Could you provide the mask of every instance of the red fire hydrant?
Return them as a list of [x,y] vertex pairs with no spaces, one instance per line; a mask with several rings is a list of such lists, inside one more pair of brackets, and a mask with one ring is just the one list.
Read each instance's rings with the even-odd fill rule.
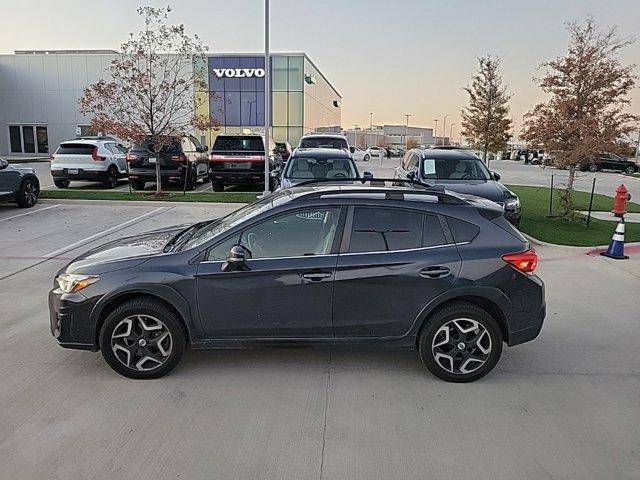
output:
[[631,197],[623,183],[616,190],[615,202],[614,207],[612,211],[616,217],[623,217],[627,213],[626,209],[627,203],[631,198]]

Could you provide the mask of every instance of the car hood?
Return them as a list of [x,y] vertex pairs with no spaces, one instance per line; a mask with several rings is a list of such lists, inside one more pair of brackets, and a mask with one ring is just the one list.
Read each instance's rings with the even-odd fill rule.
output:
[[190,225],[181,225],[161,229],[134,236],[118,239],[93,249],[77,257],[62,270],[68,273],[81,273],[85,274],[104,273],[138,265],[152,256],[163,252],[163,248],[175,235]]
[[441,185],[447,190],[454,192],[472,195],[482,197],[498,203],[502,203],[508,197],[512,196],[509,190],[500,183],[493,180],[436,180],[434,183],[433,180],[426,180],[427,182]]
[[29,173],[35,174],[35,170],[31,167],[19,164],[9,164],[6,168],[6,170],[12,170],[17,171],[24,174]]

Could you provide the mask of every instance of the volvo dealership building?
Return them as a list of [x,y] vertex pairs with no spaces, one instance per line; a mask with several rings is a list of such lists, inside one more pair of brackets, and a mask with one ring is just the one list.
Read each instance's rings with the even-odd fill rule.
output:
[[[90,134],[90,118],[79,113],[78,104],[85,87],[108,76],[106,72],[117,52],[106,50],[18,51],[11,55],[0,55],[0,155],[47,156],[62,141]],[[204,145],[212,145],[216,135],[223,133],[264,133],[265,113],[265,64],[263,54],[225,54],[213,53],[195,62],[193,66],[195,75],[201,75],[208,91],[194,91],[194,104],[198,105],[197,114],[210,116],[218,126],[210,131],[194,132]],[[271,56],[271,115],[272,135],[276,141],[288,141],[294,146],[303,134],[312,132],[321,127],[341,124],[341,95],[305,53],[278,53]]]

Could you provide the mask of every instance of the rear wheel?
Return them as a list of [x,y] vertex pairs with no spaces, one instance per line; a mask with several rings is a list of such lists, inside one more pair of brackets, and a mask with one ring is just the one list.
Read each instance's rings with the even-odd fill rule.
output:
[[438,309],[430,318],[421,333],[418,342],[419,355],[427,368],[439,378],[449,382],[464,383],[478,380],[490,372],[498,362],[502,351],[502,335],[496,321],[483,309],[475,304],[464,302],[456,302]]
[[595,163],[593,163],[589,165],[589,171],[594,173],[598,171],[599,169],[598,165]]
[[368,162],[370,160],[370,156],[368,154],[364,156],[363,160],[364,162]]
[[192,191],[196,189],[197,187],[197,172],[195,168],[191,168],[188,172],[188,177],[186,180],[186,190]]
[[54,183],[57,188],[64,189],[68,188],[70,184],[70,181],[68,180],[54,180]]
[[103,182],[104,187],[108,189],[115,189],[118,185],[118,170],[114,166],[110,166],[107,171],[106,177]]
[[630,165],[626,167],[625,172],[626,173],[631,175],[632,174],[636,172],[636,168],[634,166]]
[[123,304],[110,313],[102,327],[99,340],[101,352],[105,360],[113,370],[126,377],[136,379],[149,379],[161,377],[173,369],[179,361],[186,347],[186,335],[181,321],[174,312],[161,303],[151,299],[134,299]]
[[213,179],[211,180],[212,184],[212,187],[213,191],[218,192],[224,191],[224,182],[221,180],[217,179]]
[[144,190],[145,186],[145,182],[144,180],[136,179],[130,179],[130,181],[132,189],[137,191],[140,190]]
[[16,198],[16,202],[19,207],[24,208],[29,208],[35,206],[37,202],[39,194],[39,185],[35,180],[28,178],[22,182]]

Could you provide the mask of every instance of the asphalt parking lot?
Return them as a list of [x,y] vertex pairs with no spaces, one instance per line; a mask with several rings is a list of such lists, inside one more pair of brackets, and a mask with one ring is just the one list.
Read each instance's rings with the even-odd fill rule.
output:
[[640,281],[640,255],[620,262],[586,254],[586,249],[539,246],[540,274],[547,286],[548,316],[540,337],[531,343],[505,350],[496,370],[475,384],[448,384],[434,378],[420,364],[414,352],[372,349],[280,349],[190,352],[169,376],[153,381],[132,381],[116,375],[97,354],[61,349],[49,333],[46,296],[57,270],[79,253],[108,240],[167,225],[197,221],[222,215],[238,205],[146,205],[42,202],[29,212],[1,205],[0,214],[0,479],[134,478],[141,479],[204,478],[387,479],[392,478],[557,479],[640,479],[640,324],[636,310]]

